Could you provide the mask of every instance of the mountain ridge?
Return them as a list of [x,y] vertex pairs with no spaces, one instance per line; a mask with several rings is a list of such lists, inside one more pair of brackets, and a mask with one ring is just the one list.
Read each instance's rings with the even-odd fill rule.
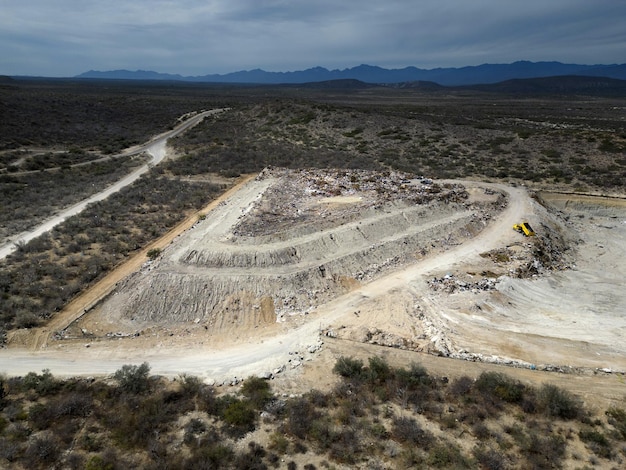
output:
[[223,74],[210,74],[199,76],[187,76],[142,70],[133,71],[127,70],[98,71],[90,70],[74,77],[81,79],[118,79],[161,80],[195,82],[268,84],[292,84],[351,79],[362,81],[366,83],[387,84],[424,81],[446,86],[455,86],[491,84],[514,79],[535,78],[572,75],[602,77],[626,80],[626,64],[592,65],[566,64],[559,62],[540,62],[519,61],[508,64],[486,64],[456,68],[421,69],[413,66],[395,69],[390,69],[364,64],[351,68],[330,70],[319,66],[297,71],[279,72],[270,72],[260,69],[245,70]]

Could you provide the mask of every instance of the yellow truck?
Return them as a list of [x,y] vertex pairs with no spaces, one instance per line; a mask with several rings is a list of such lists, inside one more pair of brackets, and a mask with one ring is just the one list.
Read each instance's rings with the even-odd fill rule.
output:
[[535,233],[528,222],[521,222],[523,223],[513,225],[513,229],[519,232],[524,234],[527,237],[535,236]]

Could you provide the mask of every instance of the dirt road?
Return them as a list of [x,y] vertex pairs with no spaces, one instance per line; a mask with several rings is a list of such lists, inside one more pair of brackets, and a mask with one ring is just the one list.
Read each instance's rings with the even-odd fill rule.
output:
[[99,281],[92,287],[84,292],[68,304],[62,311],[57,314],[43,327],[14,332],[9,339],[9,343],[18,344],[34,350],[46,348],[51,335],[66,328],[110,293],[117,283],[139,269],[147,260],[147,253],[152,249],[166,247],[173,242],[175,238],[193,226],[198,220],[199,215],[209,212],[239,191],[254,175],[243,177],[231,188],[198,212],[191,215],[163,236],[151,243],[135,254],[127,261]]
[[25,243],[47,232],[68,218],[83,211],[89,204],[106,199],[112,194],[131,184],[148,171],[151,167],[160,163],[166,157],[166,143],[168,139],[176,136],[200,122],[207,116],[216,114],[225,111],[225,109],[216,109],[200,113],[185,121],[172,130],[159,135],[144,144],[127,149],[115,157],[136,155],[145,152],[151,155],[152,159],[147,163],[124,177],[104,190],[88,198],[65,209],[31,230],[12,237],[11,241],[0,246],[0,259],[4,258],[14,251],[17,243]]
[[[242,343],[231,345],[221,344],[219,348],[212,348],[210,344],[196,345],[182,344],[178,347],[161,348],[157,346],[148,351],[133,347],[132,342],[126,342],[122,348],[115,347],[115,342],[93,342],[78,355],[75,346],[55,345],[47,344],[47,339],[51,332],[61,329],[109,292],[116,282],[140,266],[145,258],[140,254],[120,271],[112,273],[94,288],[68,306],[67,313],[60,315],[36,335],[35,349],[45,348],[35,352],[11,347],[0,352],[1,370],[10,375],[21,374],[28,370],[48,368],[55,374],[65,375],[111,373],[124,363],[149,361],[155,374],[176,375],[184,372],[208,378],[247,374],[267,370],[288,360],[290,352],[303,350],[318,343],[320,330],[341,322],[344,317],[350,318],[368,299],[379,297],[407,284],[417,283],[434,270],[446,269],[469,258],[478,257],[479,253],[502,244],[502,238],[510,236],[512,223],[527,210],[528,197],[524,190],[497,185],[491,185],[495,189],[509,193],[509,206],[478,236],[443,253],[434,254],[411,266],[364,285],[321,306],[308,315],[304,323],[296,327],[288,326],[281,332],[270,337],[253,334]],[[239,215],[245,208],[237,206],[236,201],[245,201],[247,206],[250,195],[243,196],[234,189],[224,197],[233,196],[231,202]],[[168,239],[173,239],[180,230],[168,234]],[[225,203],[221,200],[212,202],[212,207]],[[244,186],[248,192],[255,193],[250,186]],[[162,241],[154,245],[164,246]]]
[[[625,303],[620,294],[606,295],[602,303],[591,298],[588,313],[580,309],[578,317],[562,318],[565,314],[558,311],[558,293],[562,284],[571,298],[560,303],[569,309],[577,296],[583,304],[591,297],[575,294],[591,283],[602,283],[600,293],[616,285],[610,266],[615,263],[615,273],[621,273],[621,252],[626,235],[626,220],[614,212],[605,220],[596,215],[584,231],[578,224],[571,228],[587,243],[583,256],[578,258],[581,269],[535,279],[505,279],[498,291],[491,293],[468,293],[456,297],[431,292],[426,281],[447,272],[466,272],[470,266],[485,266],[484,254],[492,249],[518,246],[526,242],[510,228],[521,219],[536,217],[539,209],[523,188],[466,182],[466,189],[482,193],[485,187],[508,194],[508,203],[478,235],[441,251],[435,250],[418,261],[366,284],[355,284],[352,291],[320,305],[314,310],[271,325],[250,325],[220,337],[192,321],[164,326],[136,337],[97,340],[89,337],[72,341],[46,341],[51,332],[65,327],[112,289],[118,281],[139,269],[145,258],[143,254],[79,299],[44,329],[39,331],[33,349],[13,346],[0,352],[0,372],[17,375],[46,368],[61,376],[112,374],[124,364],[149,362],[153,373],[174,377],[182,373],[193,374],[208,381],[229,379],[280,370],[279,381],[296,392],[315,386],[319,388],[336,380],[330,372],[334,360],[340,355],[366,357],[374,354],[386,356],[391,360],[420,362],[435,374],[453,377],[460,375],[476,376],[485,370],[501,370],[523,381],[534,383],[549,382],[562,386],[595,403],[618,401],[626,394],[624,374],[601,370],[623,364],[621,349],[604,350],[603,341],[621,337],[622,323],[618,308]],[[561,365],[579,361],[586,366],[577,374],[550,373],[447,358],[437,358],[432,355],[376,346],[348,340],[359,335],[359,329],[378,328],[407,337],[417,334],[412,332],[421,314],[455,340],[455,348],[465,347],[469,350],[535,360],[552,360]],[[230,228],[263,192],[266,182],[248,179],[204,210],[219,208],[207,217],[206,223],[189,231],[168,249],[170,258],[178,258],[195,243],[184,245],[181,240],[209,238],[226,245]],[[154,246],[163,247],[181,232],[182,226]],[[564,334],[589,336],[586,342],[568,339]],[[424,341],[435,341],[440,332],[435,328]],[[338,339],[326,337],[324,332],[339,332]],[[609,263],[593,265],[594,260],[609,258]],[[550,311],[545,311],[545,299],[549,300]],[[593,327],[608,321],[602,330]],[[527,327],[537,328],[536,332],[528,333]]]

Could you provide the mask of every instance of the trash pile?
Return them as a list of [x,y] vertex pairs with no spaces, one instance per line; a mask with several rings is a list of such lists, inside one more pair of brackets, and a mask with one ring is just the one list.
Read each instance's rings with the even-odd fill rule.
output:
[[[265,168],[256,179],[278,178],[280,182],[271,186],[249,214],[233,229],[233,235],[241,237],[273,236],[277,231],[310,225],[312,230],[326,229],[330,226],[347,223],[360,217],[364,209],[379,209],[385,205],[403,201],[412,205],[441,201],[449,203],[464,203],[469,196],[463,185],[446,183],[440,184],[429,179],[397,171],[344,170],[336,169],[294,170],[279,168]],[[333,198],[353,198],[350,204],[339,204],[331,207],[327,204],[319,204]]]
[[463,292],[470,291],[476,293],[480,291],[488,291],[496,289],[497,279],[489,278],[483,278],[475,282],[469,282],[463,281],[457,278],[452,274],[447,274],[440,278],[435,277],[428,282],[430,288],[436,291],[442,291],[448,293]]

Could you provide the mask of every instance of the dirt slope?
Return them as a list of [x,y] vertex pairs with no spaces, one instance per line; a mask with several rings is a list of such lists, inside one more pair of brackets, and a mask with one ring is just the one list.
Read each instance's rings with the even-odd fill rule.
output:
[[[216,206],[203,222],[186,231],[167,248],[157,263],[147,263],[120,283],[108,297],[63,331],[67,340],[47,342],[44,355],[11,348],[0,353],[9,374],[28,367],[49,367],[54,373],[111,373],[123,363],[147,360],[155,372],[170,375],[186,372],[212,379],[246,375],[314,365],[324,338],[349,340],[346,344],[370,343],[476,361],[512,364],[529,369],[574,371],[585,376],[598,369],[626,370],[623,313],[626,297],[619,288],[625,267],[626,211],[621,202],[578,201],[544,195],[544,206],[529,197],[524,188],[480,183],[423,182],[398,175],[385,175],[386,190],[367,189],[371,175],[292,174],[278,171],[247,181]],[[525,238],[510,227],[521,220],[528,220],[539,235],[533,239]],[[296,196],[286,189],[295,181],[302,183]],[[465,362],[468,371],[480,366]]]

